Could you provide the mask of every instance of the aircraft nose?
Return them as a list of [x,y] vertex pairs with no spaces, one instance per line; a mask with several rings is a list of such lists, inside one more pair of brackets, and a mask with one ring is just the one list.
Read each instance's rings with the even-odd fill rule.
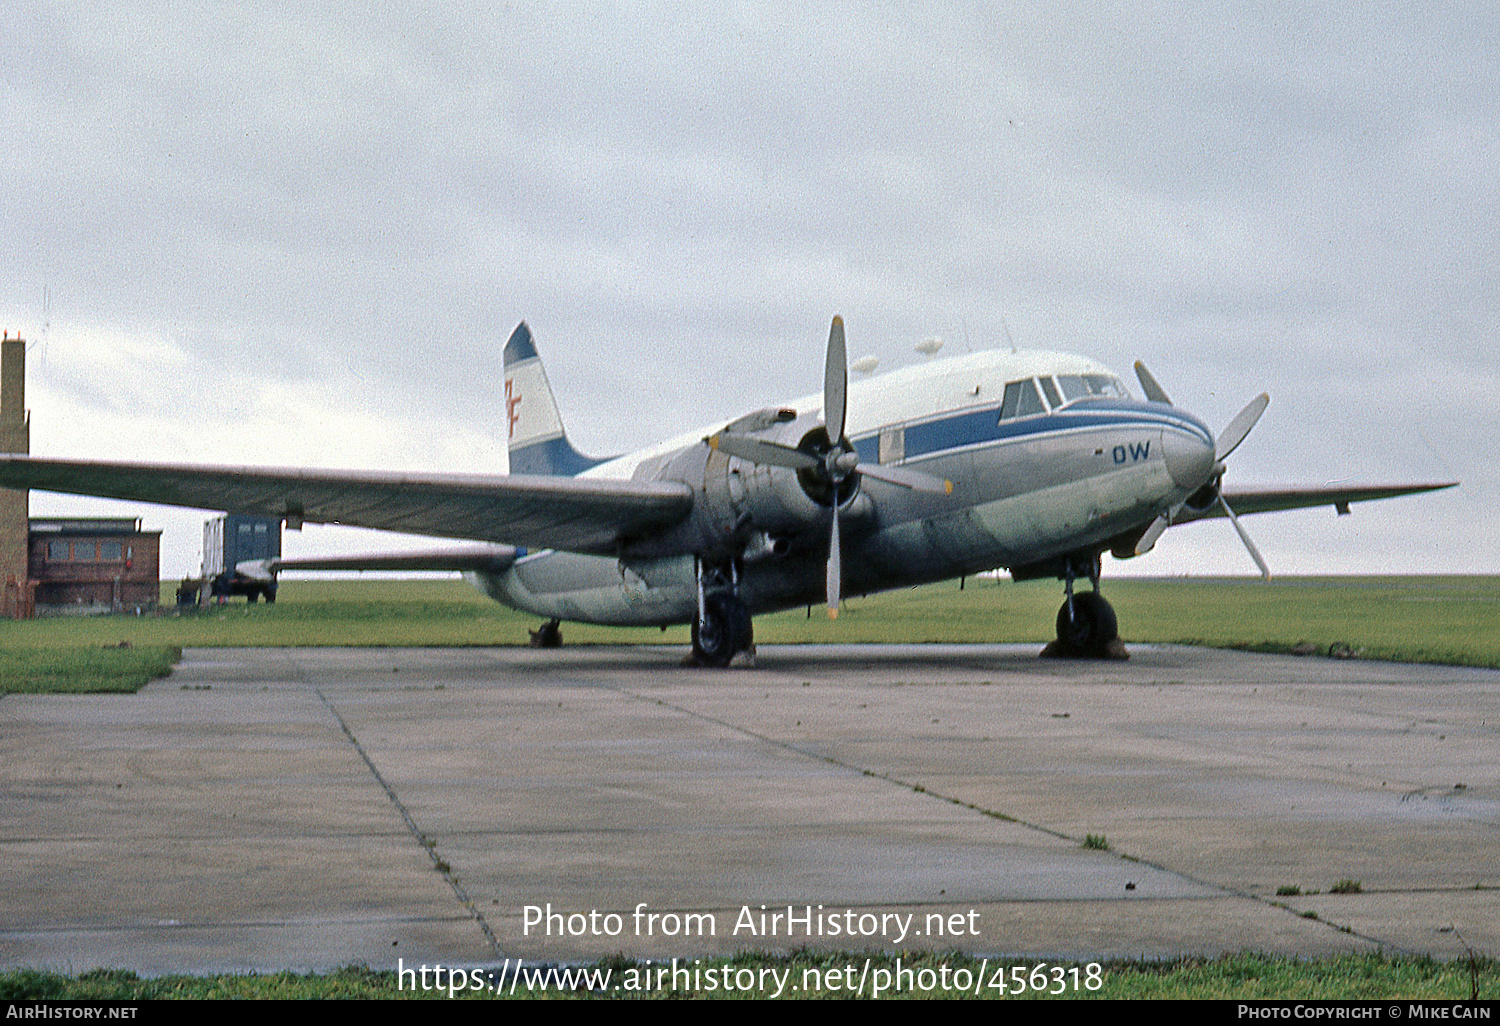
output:
[[1195,490],[1208,481],[1215,465],[1215,448],[1207,428],[1201,426],[1202,434],[1169,428],[1164,431],[1163,452],[1166,468],[1174,482],[1180,487],[1189,491]]

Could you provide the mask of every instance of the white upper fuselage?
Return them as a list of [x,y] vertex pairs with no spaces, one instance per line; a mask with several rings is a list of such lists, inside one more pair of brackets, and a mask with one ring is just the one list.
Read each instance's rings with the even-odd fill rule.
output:
[[[1006,382],[1046,375],[1100,374],[1119,380],[1108,368],[1094,360],[1072,354],[1043,351],[1002,352],[989,350],[965,356],[931,360],[871,378],[849,382],[846,435],[854,440],[885,426],[1000,403]],[[611,459],[579,475],[583,477],[630,478],[642,462],[669,454],[698,443],[724,426],[721,421],[678,435],[653,446]],[[778,405],[822,419],[823,395],[814,393]]]

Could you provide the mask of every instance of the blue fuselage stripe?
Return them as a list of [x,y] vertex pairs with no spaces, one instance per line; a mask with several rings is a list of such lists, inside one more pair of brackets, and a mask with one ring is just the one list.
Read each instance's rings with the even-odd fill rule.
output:
[[[971,410],[906,425],[904,431],[904,458],[909,459],[940,452],[1011,439],[1101,428],[1168,428],[1186,432],[1212,446],[1214,438],[1200,422],[1169,407],[1109,401],[1092,401],[1046,414],[1000,421],[998,407]],[[862,461],[878,461],[878,432],[852,440]]]

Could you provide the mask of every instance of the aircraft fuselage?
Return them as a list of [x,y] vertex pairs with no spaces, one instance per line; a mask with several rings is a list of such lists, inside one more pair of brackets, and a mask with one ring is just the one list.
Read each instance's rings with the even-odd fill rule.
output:
[[[553,551],[526,553],[504,572],[471,574],[471,580],[497,600],[543,617],[615,625],[652,625],[690,622],[698,609],[698,561],[722,562],[736,578],[739,597],[752,614],[794,607],[822,600],[832,501],[842,510],[843,594],[864,594],[936,581],[1002,567],[1018,572],[1063,557],[1097,553],[1184,501],[1213,474],[1215,438],[1202,421],[1173,406],[1132,399],[1114,373],[1089,359],[1065,354],[986,352],[917,366],[849,386],[847,435],[861,462],[900,466],[953,482],[952,495],[928,494],[863,477],[834,496],[820,493],[794,469],[753,463],[710,448],[703,439],[725,425],[703,429],[595,467],[583,476],[684,481],[694,489],[694,514],[671,531],[623,544],[617,558]],[[822,428],[822,396],[810,396],[745,416],[731,425],[739,432],[794,447]]]

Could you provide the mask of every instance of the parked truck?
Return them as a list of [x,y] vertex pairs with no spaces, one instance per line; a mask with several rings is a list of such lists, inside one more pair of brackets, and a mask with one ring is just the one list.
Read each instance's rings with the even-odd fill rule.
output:
[[203,568],[210,596],[220,602],[233,595],[244,595],[250,603],[264,596],[267,602],[275,602],[277,587],[275,579],[260,579],[238,572],[237,565],[250,560],[272,560],[281,556],[281,519],[275,518],[228,514],[204,523]]

